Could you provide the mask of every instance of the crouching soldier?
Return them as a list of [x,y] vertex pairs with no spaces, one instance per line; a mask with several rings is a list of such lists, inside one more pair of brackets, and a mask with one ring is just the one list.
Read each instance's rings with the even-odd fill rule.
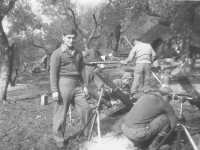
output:
[[117,79],[113,80],[113,82],[119,89],[120,87],[120,89],[123,93],[127,95],[130,94],[130,86],[133,76],[132,78],[132,73],[130,72],[125,72],[122,77],[121,79]]
[[[132,82],[132,73],[130,72],[125,72],[122,76],[122,78],[120,79],[114,79],[113,82],[131,101],[132,99],[130,91],[130,87],[132,86],[130,86]],[[117,103],[118,97],[114,94],[110,88],[108,88],[108,91],[104,92],[104,94],[103,96],[106,100],[110,101],[110,99],[112,104],[113,104]]]
[[149,150],[155,150],[163,138],[167,133],[170,129],[170,127],[172,127],[176,126],[177,122],[177,118],[173,109],[169,102],[171,98],[171,94],[169,94],[173,91],[168,87],[161,87],[159,90],[140,97],[136,103],[132,108],[129,113],[125,116],[123,126],[122,124],[122,129],[123,133],[127,138],[140,145],[143,145],[149,141],[152,143],[148,146]]

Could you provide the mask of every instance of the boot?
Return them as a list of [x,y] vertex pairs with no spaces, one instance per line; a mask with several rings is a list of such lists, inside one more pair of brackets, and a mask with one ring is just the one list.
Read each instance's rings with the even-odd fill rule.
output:
[[149,146],[148,149],[151,150],[156,150],[156,149],[162,140],[164,136],[157,135],[159,136],[155,137],[155,138]]

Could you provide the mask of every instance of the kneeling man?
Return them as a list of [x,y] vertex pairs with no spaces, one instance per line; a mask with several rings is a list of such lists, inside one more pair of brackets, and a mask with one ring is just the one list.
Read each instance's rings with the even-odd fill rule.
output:
[[173,109],[169,102],[171,99],[171,94],[172,90],[168,87],[161,87],[159,90],[140,97],[136,103],[125,117],[124,122],[122,126],[122,130],[123,132],[126,137],[134,142],[142,144],[144,142],[148,141],[152,141],[150,145],[149,146],[149,150],[155,150],[157,146],[158,146],[162,139],[167,133],[170,129],[170,127],[176,126],[177,122],[177,118]]
[[[113,82],[117,87],[118,88],[131,100],[133,100],[131,96],[130,89],[130,84],[132,83],[132,79],[133,77],[131,72],[126,72],[122,75],[121,79],[114,79]],[[107,91],[104,91],[103,98],[104,98],[108,101],[111,101],[112,105],[113,104],[119,103],[117,102],[118,100],[118,96],[116,96],[116,95],[109,87]]]

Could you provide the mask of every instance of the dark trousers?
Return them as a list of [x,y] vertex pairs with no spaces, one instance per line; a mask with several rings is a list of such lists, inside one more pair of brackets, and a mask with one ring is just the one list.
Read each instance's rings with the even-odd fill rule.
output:
[[[69,107],[70,104],[72,104],[76,109],[77,110],[80,117],[83,125],[85,125],[87,122],[92,113],[89,105],[86,99],[85,94],[82,88],[77,86],[79,81],[74,79],[64,78],[60,78],[59,81],[59,86],[60,98],[59,102],[57,102],[55,103],[53,119],[53,132],[54,138],[56,142],[64,142],[64,138],[66,123],[67,114]],[[90,123],[85,130],[84,134],[87,135],[91,126],[91,123]]]
[[154,138],[158,135],[165,136],[170,129],[170,123],[168,117],[166,115],[162,114],[157,117],[151,122],[147,126],[140,128],[135,129],[133,128],[128,127],[123,124],[122,127],[123,134],[129,139],[133,141],[140,142],[142,142],[150,140]]
[[150,89],[150,78],[151,68],[151,64],[149,63],[137,63],[134,69],[134,80],[132,84],[131,91],[131,93],[137,93],[138,91],[139,86],[141,77],[143,77],[144,84],[143,82],[144,89],[144,92],[148,92]]
[[89,66],[85,65],[85,68],[86,80],[88,86],[90,83],[94,83],[94,73],[95,67],[93,66]]

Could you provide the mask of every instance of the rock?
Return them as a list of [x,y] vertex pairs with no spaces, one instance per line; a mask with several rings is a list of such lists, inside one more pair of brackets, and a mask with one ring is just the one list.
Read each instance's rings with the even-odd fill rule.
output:
[[93,149],[98,150],[135,150],[138,148],[134,147],[134,143],[128,139],[122,134],[110,133],[108,133],[108,134],[102,137],[100,141],[99,142],[98,137],[95,137],[91,139],[91,141],[85,143],[85,147],[84,148],[88,150],[95,150]]

